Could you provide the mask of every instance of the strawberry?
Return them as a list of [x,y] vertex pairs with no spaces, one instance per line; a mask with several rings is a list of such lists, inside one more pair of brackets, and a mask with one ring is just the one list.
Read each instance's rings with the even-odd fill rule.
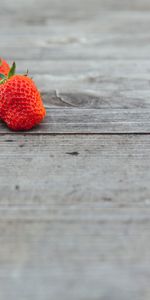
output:
[[10,70],[10,67],[6,61],[0,58],[0,73],[6,75],[7,76]]
[[45,116],[46,112],[39,92],[32,79],[25,75],[15,75],[16,66],[14,62],[7,77],[1,74],[0,75],[2,79],[0,82],[0,116],[2,120],[6,123],[9,128],[16,131],[23,130],[28,130],[40,123]]

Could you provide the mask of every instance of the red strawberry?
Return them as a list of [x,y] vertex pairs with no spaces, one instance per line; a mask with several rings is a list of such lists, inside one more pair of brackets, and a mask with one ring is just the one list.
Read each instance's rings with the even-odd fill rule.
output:
[[6,75],[7,76],[10,70],[10,67],[6,61],[0,58],[0,73]]
[[3,121],[13,130],[28,130],[40,123],[46,114],[45,108],[44,108],[40,94],[35,85],[32,79],[24,75],[15,75],[15,69],[16,65],[14,63],[7,77],[0,75],[3,79],[0,82],[0,116]]

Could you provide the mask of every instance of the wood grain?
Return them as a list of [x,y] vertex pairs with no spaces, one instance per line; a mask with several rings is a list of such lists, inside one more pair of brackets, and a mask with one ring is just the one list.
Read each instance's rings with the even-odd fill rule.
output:
[[[150,111],[142,109],[129,110],[125,109],[108,110],[104,109],[80,109],[76,108],[70,109],[65,108],[63,109],[53,109],[47,109],[47,116],[41,124],[32,130],[28,131],[28,134],[50,134],[75,133],[88,133],[92,134],[97,133],[97,134],[110,133],[150,133]],[[10,131],[2,121],[0,124],[0,133],[10,133]],[[12,132],[12,134],[16,134],[16,132]]]
[[[12,213],[15,205],[21,208],[25,207],[29,208],[31,203],[31,211],[36,208],[40,214],[48,214],[53,215],[53,210],[46,211],[44,204],[58,206],[61,202],[60,212],[64,210],[70,214],[68,208],[72,209],[77,202],[78,210],[78,214],[82,217],[83,209],[90,211],[95,205],[95,218],[99,217],[99,209],[115,208],[114,213],[116,219],[117,209],[131,207],[140,207],[142,215],[142,207],[147,209],[149,201],[149,175],[150,144],[149,135],[63,135],[36,135],[31,137],[29,134],[0,135],[0,143],[1,147],[0,156],[0,181],[1,197],[0,202],[5,209],[5,204],[9,204],[8,208]],[[123,220],[125,215],[118,215],[119,220]],[[83,218],[87,218],[87,214],[83,214]],[[150,210],[147,210],[148,215]]]
[[[84,136],[80,135],[70,136],[33,136],[31,140],[29,135],[2,135],[0,139],[1,148],[0,157],[0,188],[1,192],[0,207],[0,237],[1,241],[0,254],[0,291],[1,299],[20,298],[23,293],[23,298],[36,299],[40,300],[52,298],[57,299],[117,299],[126,300],[133,296],[139,300],[144,296],[144,300],[149,298],[149,265],[150,261],[149,248],[149,230],[150,220],[149,216],[150,194],[149,181],[150,141],[148,135],[124,135]],[[37,285],[35,290],[33,282]]]
[[[7,46],[10,41],[4,42],[0,47],[1,56],[9,60],[54,60],[59,61],[63,59],[67,61],[72,59],[73,60],[92,60],[96,59],[109,60],[113,59],[117,60],[120,59],[125,60],[132,59],[150,59],[150,48],[149,44],[148,35],[136,38],[132,35],[126,36],[121,32],[119,36],[108,35],[106,38],[99,37],[100,33],[98,33],[98,40],[96,36],[96,38],[90,39],[88,31],[87,33],[81,33],[80,37],[76,38],[76,36],[70,36],[63,41],[63,37],[59,36],[58,38],[49,38],[50,32],[47,36],[47,40],[45,41],[40,40],[41,44],[36,46],[37,41],[35,39],[35,43],[30,46],[30,42],[28,46],[28,40],[26,40],[26,45],[20,43],[19,48],[14,42],[13,46]],[[42,35],[44,30],[39,33],[39,29],[35,30],[35,34],[40,34]],[[149,23],[144,26],[149,28],[150,24],[150,17],[149,19]],[[19,36],[17,36],[17,40],[20,40]],[[100,26],[99,22],[96,26]],[[11,32],[9,29],[9,35]],[[136,23],[135,27],[138,25]],[[30,31],[30,28],[27,29]]]

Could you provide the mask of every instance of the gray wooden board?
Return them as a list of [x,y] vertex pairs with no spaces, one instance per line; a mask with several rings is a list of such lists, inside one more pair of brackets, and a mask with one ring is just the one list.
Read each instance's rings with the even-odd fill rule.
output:
[[[84,42],[84,36],[85,35],[81,34],[81,41],[83,38],[83,43],[79,41],[79,43],[75,43],[61,42],[61,38],[58,37],[58,42],[51,43],[51,40],[46,42],[43,46],[31,45],[33,46],[28,45],[28,40],[26,46],[25,45],[17,47],[17,45],[9,46],[5,46],[5,42],[1,45],[0,49],[1,55],[7,59],[15,60],[19,59],[28,60],[34,59],[39,60],[60,60],[65,59],[66,61],[71,59],[74,60],[110,59],[150,59],[150,47],[148,37],[142,38],[134,38],[133,35],[125,37],[125,42],[122,36],[116,37],[110,36],[106,39],[101,38],[101,39],[94,41],[87,38],[88,42]],[[70,39],[77,39],[74,37],[70,37]],[[150,21],[148,25],[148,29],[150,25]],[[38,28],[37,31],[38,34]]]
[[77,135],[73,136],[67,135],[63,136],[34,136],[16,135],[0,135],[0,187],[1,191],[0,208],[0,299],[30,299],[34,300],[49,299],[110,299],[129,300],[133,297],[138,300],[143,299],[148,300],[150,295],[149,280],[150,272],[149,265],[150,261],[149,242],[150,235],[149,231],[150,221],[149,213],[150,201],[150,188],[149,184],[150,178],[149,168],[150,156],[150,141],[148,135],[102,135],[90,136]]
[[[148,207],[150,192],[149,180],[150,180],[149,166],[150,160],[150,142],[149,135],[55,135],[33,135],[32,137],[28,134],[0,135],[0,162],[1,166],[0,171],[0,181],[1,195],[0,204],[5,207],[6,203],[12,212],[15,207],[26,207],[32,210],[32,206],[40,212],[40,207],[44,209],[41,213],[46,215],[50,213],[52,218],[53,211],[47,211],[43,208],[45,204],[55,206],[62,204],[67,212],[67,207],[73,208],[74,204],[78,203],[78,212],[81,216],[80,208],[90,211],[93,205],[98,208],[95,218],[99,217],[99,209],[115,208],[120,211],[120,207],[132,207],[134,209],[139,207],[139,214],[142,207],[149,213]],[[117,214],[120,221],[124,216]],[[88,215],[83,213],[83,218]],[[28,217],[24,214],[24,218]],[[61,208],[63,213],[63,206]]]
[[149,39],[150,17],[150,0],[123,1],[117,0],[14,0],[7,0],[0,3],[0,54],[11,62],[16,59],[18,72],[23,74],[28,68],[41,93],[47,112],[45,120],[36,128],[28,132],[13,133],[0,121],[0,300],[110,300],[150,300],[149,280],[150,276],[150,171],[150,50]]
[[[120,60],[114,61],[115,60],[105,61],[97,60],[91,61],[62,61],[58,62],[45,60],[38,63],[38,61],[18,61],[18,71],[23,74],[28,67],[30,73],[42,93],[44,102],[49,106],[71,106],[75,107],[98,108],[142,108],[146,109],[150,107],[150,78],[149,74],[150,70],[150,60],[141,60],[137,61],[131,60],[124,61]],[[62,100],[66,101],[68,103],[64,103]],[[41,81],[41,73],[43,79]]]
[[[150,133],[150,111],[142,109],[129,109],[131,110],[123,109],[110,110],[108,109],[87,109],[69,108],[59,109],[55,108],[51,109],[47,108],[47,115],[42,123],[35,128],[29,131],[28,134],[57,133],[94,133]],[[0,124],[0,133],[10,133],[10,131],[2,121]],[[17,133],[12,131],[12,135]]]

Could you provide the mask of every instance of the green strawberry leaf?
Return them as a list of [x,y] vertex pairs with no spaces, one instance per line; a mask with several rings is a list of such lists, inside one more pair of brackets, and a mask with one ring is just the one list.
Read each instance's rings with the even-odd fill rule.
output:
[[14,61],[8,75],[8,79],[15,75],[16,68],[16,64]]
[[2,61],[0,57],[0,67],[2,65]]
[[0,73],[0,78],[3,79],[7,79],[7,77],[3,74]]
[[1,81],[0,79],[0,85],[4,84],[6,81],[6,79],[2,79]]

